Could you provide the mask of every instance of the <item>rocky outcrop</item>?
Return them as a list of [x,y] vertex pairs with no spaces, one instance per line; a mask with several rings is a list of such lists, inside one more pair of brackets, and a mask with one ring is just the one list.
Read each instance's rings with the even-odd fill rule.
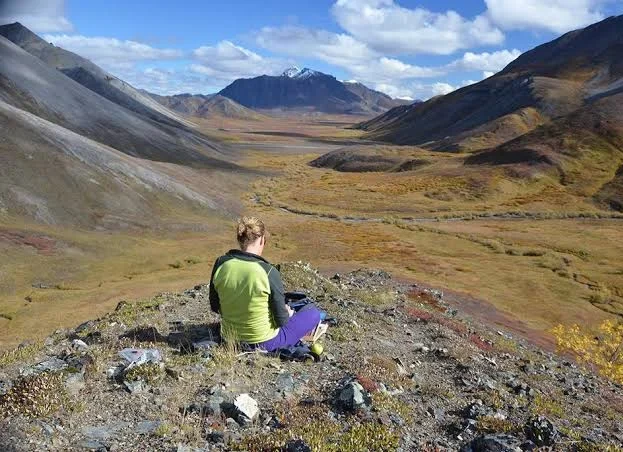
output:
[[298,451],[321,450],[460,450],[464,451],[579,450],[617,450],[623,440],[621,386],[587,373],[571,362],[464,317],[445,301],[443,292],[395,282],[386,272],[362,270],[327,279],[304,263],[281,265],[286,288],[304,290],[336,319],[324,339],[323,359],[314,363],[288,361],[256,352],[245,352],[230,345],[220,344],[218,318],[209,311],[208,288],[202,284],[181,294],[165,293],[144,302],[120,303],[116,311],[71,330],[57,332],[42,343],[31,343],[0,356],[0,450],[277,450]]

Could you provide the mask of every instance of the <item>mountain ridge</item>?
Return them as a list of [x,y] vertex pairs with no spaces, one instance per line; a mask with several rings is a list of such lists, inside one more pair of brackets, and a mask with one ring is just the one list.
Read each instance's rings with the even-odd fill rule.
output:
[[236,80],[219,92],[222,96],[227,97],[246,107],[256,109],[310,109],[321,112],[330,113],[367,115],[384,111],[394,106],[405,102],[401,100],[395,100],[383,93],[372,90],[361,84],[344,83],[338,80],[334,76],[310,69],[289,68],[278,76],[263,75],[256,77]]

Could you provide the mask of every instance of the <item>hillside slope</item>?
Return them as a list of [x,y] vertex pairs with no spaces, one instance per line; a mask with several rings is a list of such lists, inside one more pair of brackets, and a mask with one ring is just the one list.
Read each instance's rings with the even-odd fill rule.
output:
[[263,115],[239,104],[231,99],[218,94],[214,95],[203,95],[181,94],[169,96],[162,96],[150,93],[149,95],[161,104],[170,109],[185,115],[204,118],[217,117],[229,118],[247,120],[254,120],[261,119]]
[[89,89],[117,104],[134,112],[167,125],[192,127],[192,123],[188,122],[181,116],[162,106],[149,97],[141,93],[129,84],[107,72],[87,59],[47,42],[19,23],[15,23],[0,26],[0,35],[6,38],[41,60],[51,67],[57,69]]
[[[307,291],[337,322],[322,339],[326,350],[319,361],[296,362],[257,352],[244,352],[220,342],[219,317],[206,308],[209,287],[201,284],[180,294],[164,293],[152,299],[134,303],[120,302],[115,312],[70,329],[58,331],[43,341],[0,356],[0,448],[16,451],[89,449],[94,450],[243,450],[247,451],[308,450],[351,452],[412,450],[515,451],[545,449],[555,451],[618,451],[623,440],[619,420],[623,414],[620,386],[580,369],[570,361],[468,318],[451,307],[440,291],[395,282],[385,271],[363,270],[327,279],[302,263],[282,265],[285,288]],[[143,355],[143,359],[131,365],[130,359]]]
[[51,67],[5,38],[0,36],[0,58],[3,63],[0,67],[0,99],[8,103],[91,139],[110,146],[129,155],[153,160],[208,167],[231,167],[228,156],[217,145],[198,133],[186,128],[165,124],[140,115],[117,104],[94,92]]
[[[424,103],[406,107],[398,107],[370,121],[363,123],[359,126],[369,132],[368,138],[403,144],[426,145],[431,148],[441,150],[452,149],[480,149],[501,144],[553,119],[569,114],[594,98],[613,94],[623,86],[623,65],[618,57],[623,49],[623,16],[610,18],[581,30],[574,31],[525,53],[499,73],[478,83],[460,89],[447,95],[436,97]],[[528,109],[533,111],[529,118],[521,115]]]
[[525,166],[538,167],[544,171],[555,171],[566,191],[571,191],[582,196],[593,197],[606,207],[622,211],[621,198],[623,194],[623,187],[621,183],[621,168],[623,164],[623,92],[599,98],[571,114],[556,120],[495,148],[469,156],[466,160],[467,165],[481,164]]
[[0,140],[0,208],[14,218],[31,219],[38,223],[87,227],[112,228],[129,226],[156,227],[168,212],[194,211],[208,213],[235,211],[235,206],[223,200],[218,188],[201,181],[206,177],[190,168],[158,163],[126,155],[117,150],[65,129],[53,123],[0,101],[0,123],[3,129],[12,131]]

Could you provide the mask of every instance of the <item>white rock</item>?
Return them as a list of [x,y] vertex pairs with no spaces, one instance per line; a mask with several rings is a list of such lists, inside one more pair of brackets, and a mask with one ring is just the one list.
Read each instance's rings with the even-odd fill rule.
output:
[[256,400],[255,400],[246,393],[244,393],[237,396],[234,401],[234,405],[236,408],[240,416],[252,422],[258,418],[260,412],[258,404]]

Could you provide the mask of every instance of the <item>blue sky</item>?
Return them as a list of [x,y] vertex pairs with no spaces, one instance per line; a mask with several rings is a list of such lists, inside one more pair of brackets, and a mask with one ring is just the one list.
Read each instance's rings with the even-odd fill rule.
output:
[[280,73],[289,66],[309,67],[332,74],[342,80],[356,80],[393,96],[425,99],[482,79],[501,69],[521,53],[571,30],[582,27],[611,15],[623,14],[623,1],[618,0],[336,0],[281,1],[277,0],[182,1],[61,0],[5,0],[0,3],[0,22],[19,21],[55,44],[89,58],[113,74],[138,87],[162,94],[216,92],[237,78]]

